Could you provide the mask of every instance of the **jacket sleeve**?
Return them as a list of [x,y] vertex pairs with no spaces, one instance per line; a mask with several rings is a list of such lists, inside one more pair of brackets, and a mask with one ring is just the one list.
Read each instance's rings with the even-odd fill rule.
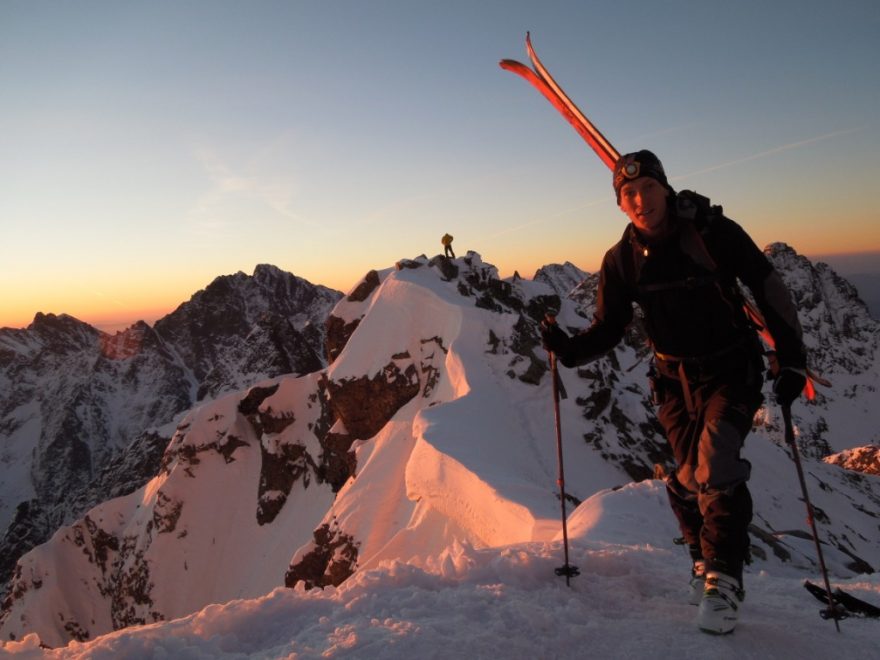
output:
[[802,369],[806,367],[806,350],[803,342],[802,329],[790,292],[781,277],[764,254],[742,228],[730,219],[722,218],[724,239],[733,249],[728,253],[735,255],[732,261],[736,275],[750,290],[776,344],[777,357],[781,366]]
[[619,270],[615,264],[613,251],[629,248],[626,244],[620,244],[605,254],[600,272],[595,313],[591,326],[583,332],[571,337],[570,349],[561,360],[564,365],[568,367],[585,364],[612,349],[622,338],[626,328],[633,318],[632,302]]

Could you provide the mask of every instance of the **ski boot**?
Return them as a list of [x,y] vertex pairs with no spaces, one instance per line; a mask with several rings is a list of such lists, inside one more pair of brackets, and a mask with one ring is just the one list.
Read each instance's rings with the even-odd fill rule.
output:
[[697,620],[698,626],[702,631],[712,634],[727,634],[733,631],[737,623],[740,606],[744,599],[745,593],[737,579],[723,573],[709,570],[706,574],[705,587],[699,606]]

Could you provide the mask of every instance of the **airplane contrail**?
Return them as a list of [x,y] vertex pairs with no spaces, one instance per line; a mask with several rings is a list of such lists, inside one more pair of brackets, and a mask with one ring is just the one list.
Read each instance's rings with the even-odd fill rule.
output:
[[748,156],[695,171],[682,175],[671,177],[669,181],[675,181],[690,177],[707,173],[731,166],[759,159],[828,139],[860,131],[862,127],[838,131],[804,140],[780,146]]

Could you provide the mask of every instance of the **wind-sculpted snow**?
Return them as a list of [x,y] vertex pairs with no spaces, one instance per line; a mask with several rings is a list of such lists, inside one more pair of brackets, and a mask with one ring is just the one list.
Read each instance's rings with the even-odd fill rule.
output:
[[[140,491],[100,506],[20,561],[13,595],[4,607],[0,639],[35,632],[49,645],[100,635],[122,626],[182,616],[234,598],[255,598],[285,584],[295,609],[401,573],[436,590],[458,582],[479,591],[487,578],[504,591],[503,566],[528,565],[522,587],[536,595],[561,561],[555,425],[546,355],[540,346],[538,323],[550,309],[571,332],[587,326],[595,299],[595,275],[561,295],[567,284],[515,278],[504,280],[474,252],[464,257],[402,260],[395,267],[371,273],[335,306],[327,323],[346,330],[334,338],[331,365],[316,374],[272,378],[191,411],[175,433],[158,476]],[[582,368],[560,370],[567,397],[559,403],[574,557],[608,589],[621,570],[633,578],[624,586],[635,599],[648,594],[668,608],[687,578],[687,554],[672,543],[678,533],[659,477],[671,462],[652,410],[644,380],[651,355],[636,324],[612,353]],[[851,396],[851,384],[876,388],[877,367],[855,375],[832,370],[833,387],[820,404],[799,404],[794,408],[808,484],[833,579],[844,580],[878,569],[880,493],[877,478],[819,460],[827,451],[872,444],[880,415],[868,402]],[[776,593],[765,578],[815,579],[817,567],[797,478],[774,405],[760,410],[744,453],[753,465],[752,563],[746,575],[767,598]],[[676,565],[674,574],[617,561],[608,558],[636,551],[653,567]],[[820,295],[833,318],[854,314],[838,307],[842,299]],[[189,631],[188,624],[163,624],[164,630]],[[854,341],[868,341],[872,327],[866,325]],[[265,599],[277,603],[288,598],[275,591]],[[100,618],[83,614],[88,606],[101,612]],[[325,595],[307,596],[317,587],[328,589]]]

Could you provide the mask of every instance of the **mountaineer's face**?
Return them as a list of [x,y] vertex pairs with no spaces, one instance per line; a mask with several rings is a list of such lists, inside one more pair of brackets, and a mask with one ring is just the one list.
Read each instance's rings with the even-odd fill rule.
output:
[[620,190],[620,207],[637,229],[647,237],[656,237],[662,234],[665,229],[667,214],[667,205],[668,189],[655,179],[648,177],[641,177],[625,183]]

